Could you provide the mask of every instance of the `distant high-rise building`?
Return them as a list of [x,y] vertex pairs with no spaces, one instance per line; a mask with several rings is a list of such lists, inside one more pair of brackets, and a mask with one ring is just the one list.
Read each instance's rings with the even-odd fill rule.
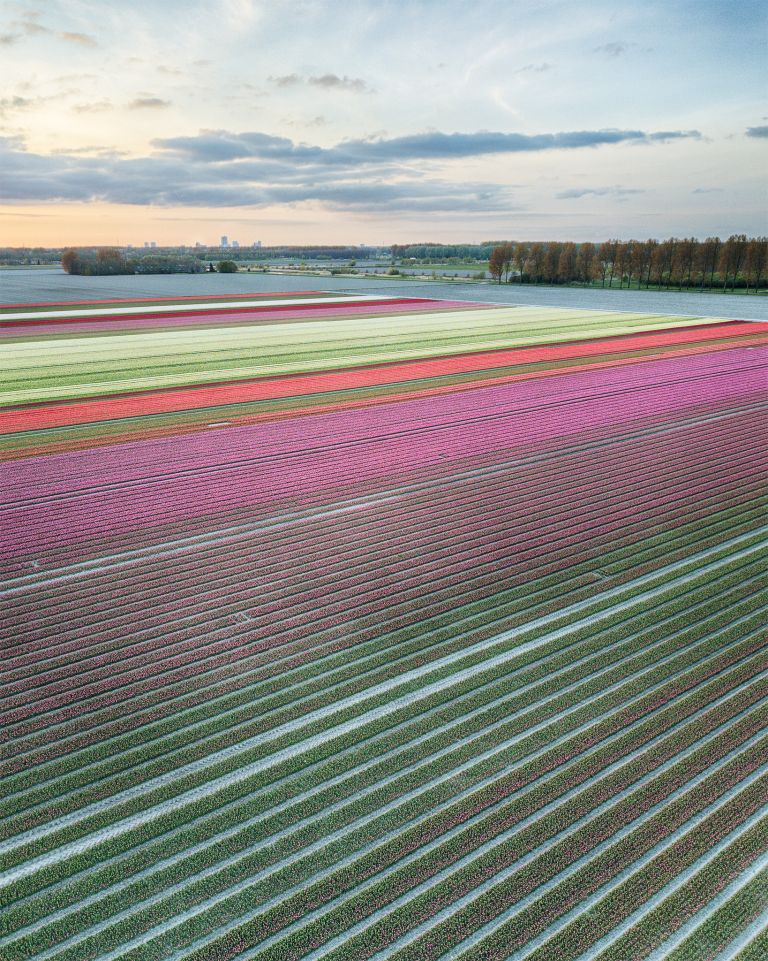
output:
[[150,247],[154,249],[155,248],[157,247],[157,243],[155,241],[151,241],[150,243]]
[[221,248],[226,248],[230,245],[228,243],[228,239],[227,235],[222,235],[221,238],[220,243]]
[[253,248],[256,249],[261,248],[263,242],[259,241],[254,241],[252,245]]
[[233,249],[239,249],[240,245],[238,240],[233,240],[231,245]]
[[150,246],[150,242],[145,240],[143,244],[144,248],[149,248]]

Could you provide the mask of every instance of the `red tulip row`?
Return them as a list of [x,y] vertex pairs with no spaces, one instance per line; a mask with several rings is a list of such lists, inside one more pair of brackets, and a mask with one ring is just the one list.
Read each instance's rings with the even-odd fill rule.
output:
[[[289,397],[305,397],[315,394],[417,381],[441,376],[482,372],[533,364],[550,367],[558,361],[580,359],[582,368],[590,366],[586,359],[609,357],[618,351],[623,354],[652,349],[677,347],[674,356],[684,355],[696,344],[696,350],[712,351],[721,339],[729,350],[738,345],[758,345],[768,342],[759,325],[730,323],[671,331],[539,347],[487,351],[312,374],[281,377],[133,393],[78,402],[60,402],[13,409],[0,413],[0,434],[171,412]],[[535,372],[545,376],[547,369]]]

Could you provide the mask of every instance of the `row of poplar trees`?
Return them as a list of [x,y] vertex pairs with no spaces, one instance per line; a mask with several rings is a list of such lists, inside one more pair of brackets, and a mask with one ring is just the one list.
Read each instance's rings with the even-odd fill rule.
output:
[[562,242],[506,242],[493,247],[489,262],[491,277],[500,282],[560,284],[598,284],[603,287],[657,287],[685,289],[708,288],[757,290],[768,285],[768,237],[749,238],[742,234],[730,236],[726,241],[714,236],[701,241],[694,238],[636,241],[609,240],[601,244]]

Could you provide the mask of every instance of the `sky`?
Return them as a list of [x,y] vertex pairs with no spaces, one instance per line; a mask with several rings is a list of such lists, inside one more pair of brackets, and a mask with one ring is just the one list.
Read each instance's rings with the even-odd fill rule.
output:
[[580,240],[768,233],[768,5],[760,0],[473,0],[163,0],[39,0],[0,0],[0,246],[103,244],[216,244],[222,234],[248,244],[382,244],[430,241],[449,243],[503,239]]

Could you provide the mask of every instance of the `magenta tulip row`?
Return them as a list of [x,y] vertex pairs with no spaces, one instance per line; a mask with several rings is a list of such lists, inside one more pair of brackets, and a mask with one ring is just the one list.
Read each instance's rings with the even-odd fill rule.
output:
[[[554,536],[561,555],[569,548],[578,552],[584,540],[614,541],[620,529],[624,538],[634,530],[641,534],[653,517],[664,494],[675,512],[694,506],[707,494],[712,494],[714,480],[706,472],[703,477],[684,486],[678,498],[665,491],[654,491],[611,514],[598,516],[591,525],[583,520],[583,505],[576,505],[572,513],[548,531],[546,524],[523,540],[515,531],[502,533],[497,530],[473,540],[467,557],[457,557],[455,549],[423,566],[405,565],[405,569],[395,570],[388,579],[380,567],[364,569],[356,583],[345,585],[336,599],[325,589],[312,589],[296,597],[290,594],[290,585],[281,585],[272,606],[259,597],[256,584],[251,585],[251,602],[258,605],[248,615],[249,643],[274,644],[275,635],[300,640],[308,631],[313,633],[374,614],[391,617],[399,607],[412,612],[413,619],[422,619],[429,607],[454,597],[458,600],[469,580],[475,583],[473,599],[491,595],[503,586],[513,586],[517,569],[525,576]],[[164,649],[164,656],[152,660],[152,679],[148,679],[143,663],[136,674],[117,672],[113,663],[72,676],[72,680],[50,680],[42,686],[30,687],[28,679],[8,687],[5,706],[11,713],[2,716],[9,722],[59,707],[72,700],[82,703],[92,694],[121,687],[173,681],[173,670],[218,654],[215,664],[220,667],[223,652],[234,644],[226,639],[216,647],[192,645],[186,654],[170,657],[165,640],[164,616],[173,618],[179,611],[178,597],[172,603],[152,610],[156,639],[152,647]],[[754,462],[748,462],[740,469],[732,464],[728,484],[737,490],[753,476]],[[219,614],[223,599],[219,593],[214,610]],[[303,583],[311,583],[310,572],[304,571]],[[236,650],[233,654],[235,664],[241,656]],[[238,590],[250,587],[238,582]],[[568,566],[567,553],[561,565]],[[403,574],[410,574],[403,585]]]
[[23,460],[5,465],[11,487],[22,498],[77,489],[79,479],[109,483],[141,479],[213,463],[225,463],[253,453],[255,447],[276,456],[282,451],[319,448],[404,428],[431,427],[479,414],[536,411],[574,401],[580,403],[605,396],[612,406],[627,391],[652,391],[689,380],[695,385],[702,377],[728,381],[746,378],[763,385],[768,348],[740,348],[728,351],[660,360],[606,370],[573,372],[550,380],[546,378],[382,405],[367,410],[317,414],[307,421],[297,418],[277,423],[240,427],[225,432],[143,441],[139,440],[105,450],[52,455],[46,459],[46,471],[43,478],[33,462]]
[[[608,404],[604,398],[521,415],[513,405],[480,421],[458,418],[438,431],[433,425],[424,434],[410,422],[401,422],[400,432],[372,437],[370,430],[350,448],[347,441],[313,452],[306,447],[312,440],[304,435],[302,454],[285,457],[274,451],[251,465],[216,467],[199,463],[197,470],[188,467],[183,478],[177,473],[138,484],[100,484],[95,490],[93,477],[84,478],[87,485],[81,494],[59,495],[47,505],[22,485],[15,494],[19,507],[7,505],[1,510],[11,529],[1,549],[5,556],[27,555],[49,546],[97,536],[103,531],[127,530],[156,525],[159,509],[166,520],[210,513],[220,506],[218,492],[223,485],[228,491],[230,507],[248,507],[258,512],[285,509],[295,497],[338,498],[343,491],[354,491],[362,481],[381,483],[388,477],[402,483],[417,469],[450,461],[451,465],[483,455],[501,458],[522,445],[538,440],[613,426],[661,413],[667,416],[698,403],[718,406],[759,397],[763,391],[764,372],[743,370],[728,377],[707,378],[682,391],[678,385],[632,391]],[[311,418],[295,418],[310,423],[297,426],[312,429]],[[69,485],[85,482],[71,476]]]
[[[188,557],[148,559],[136,573],[133,568],[118,574],[119,589],[110,576],[110,591],[103,594],[104,603],[115,606],[115,592],[124,602],[136,587],[144,591],[173,585],[176,596],[190,577],[193,591],[221,568],[224,554],[228,560],[222,575],[237,579],[241,587],[250,584],[287,593],[293,583],[309,574],[321,578],[317,586],[325,591],[325,578],[330,583],[350,565],[406,563],[414,555],[424,559],[427,545],[454,554],[466,541],[475,542],[486,529],[494,534],[501,528],[519,537],[532,530],[545,539],[542,519],[553,533],[571,521],[575,510],[587,519],[607,498],[613,512],[618,508],[612,501],[622,497],[625,514],[636,503],[638,512],[656,493],[659,509],[678,484],[687,485],[710,473],[716,486],[741,490],[740,484],[731,484],[725,465],[752,464],[759,453],[750,448],[761,439],[753,430],[721,433],[717,450],[701,444],[673,451],[666,444],[657,455],[653,438],[644,450],[635,449],[632,473],[623,469],[621,462],[605,472],[605,457],[598,451],[593,466],[580,476],[577,465],[547,463],[548,478],[536,474],[528,480],[519,472],[493,486],[493,505],[488,504],[489,483],[481,478],[454,492],[436,490],[430,511],[430,501],[422,496],[399,500],[396,505],[372,506],[365,510],[318,521],[309,520],[289,530],[256,532],[243,543],[199,548]],[[33,604],[40,606],[38,626],[50,625],[57,633],[38,636],[48,643],[35,654],[47,659],[67,643],[67,634],[83,626],[79,618],[86,596],[91,604],[102,596],[99,586],[103,579],[96,570],[84,589],[77,583],[62,596],[55,592],[29,592]],[[9,656],[17,645],[26,650],[30,630],[26,600],[9,600],[5,649]],[[29,653],[5,660],[8,670],[17,667],[26,678]],[[61,632],[61,605],[71,608],[70,630]],[[100,620],[100,645],[109,639],[107,624]],[[156,581],[151,572],[165,569],[169,580]],[[75,650],[94,640],[79,634]],[[366,540],[360,541],[360,530],[365,529]],[[260,561],[254,568],[254,550]]]
[[[171,563],[162,553],[146,557],[136,574],[134,567],[119,573],[94,569],[85,582],[72,581],[66,593],[53,588],[30,588],[41,624],[51,622],[60,630],[59,605],[79,606],[84,592],[91,597],[102,582],[114,588],[116,576],[120,584],[119,597],[130,595],[132,583],[148,589],[164,584],[156,580],[170,564],[170,576],[182,576],[189,568],[221,570],[224,556],[231,571],[253,570],[253,549],[259,550],[259,571],[266,578],[286,576],[285,568],[274,568],[273,557],[284,558],[289,569],[312,557],[331,573],[336,556],[343,566],[351,549],[367,559],[401,552],[403,531],[410,540],[412,529],[459,535],[464,523],[475,524],[477,513],[499,508],[517,517],[520,510],[535,518],[530,505],[539,505],[548,498],[564,497],[566,502],[583,500],[591,488],[632,489],[640,482],[652,489],[662,475],[676,476],[680,469],[698,469],[703,461],[717,471],[719,459],[762,443],[763,412],[732,415],[727,420],[680,426],[671,432],[632,439],[619,438],[594,449],[587,460],[580,451],[560,453],[541,462],[500,468],[489,475],[477,474],[445,484],[402,493],[393,501],[369,502],[364,509],[330,517],[305,515],[300,526],[253,532],[253,537],[233,542],[202,544],[188,557],[176,555]],[[2,633],[4,650],[9,656],[17,645],[23,646],[29,623],[26,616],[15,620],[12,612],[21,601],[6,600],[12,630]],[[125,547],[141,547],[144,541],[138,536]],[[58,563],[66,559],[66,553],[60,548]],[[48,637],[47,654],[56,639]]]

